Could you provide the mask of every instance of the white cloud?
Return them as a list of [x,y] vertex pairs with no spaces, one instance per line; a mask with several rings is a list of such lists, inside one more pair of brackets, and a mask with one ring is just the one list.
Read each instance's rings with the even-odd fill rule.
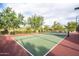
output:
[[[76,16],[76,14],[74,10],[75,7],[79,6],[79,4],[70,3],[66,4],[68,3],[65,4],[65,3],[60,4],[62,3],[18,3],[14,4],[10,3],[6,5],[10,7],[18,13],[22,13],[25,17],[26,18],[29,16],[31,16],[35,14],[43,16],[45,18],[45,22],[47,23],[44,23],[50,25],[54,22],[52,21],[57,21],[63,24],[66,24],[64,23],[66,22],[63,23],[63,21],[68,21],[71,17],[72,18]],[[67,20],[67,19],[68,19],[68,20]]]
[[1,3],[5,2],[6,3],[79,3],[79,0],[64,0],[66,1],[62,0],[0,0]]

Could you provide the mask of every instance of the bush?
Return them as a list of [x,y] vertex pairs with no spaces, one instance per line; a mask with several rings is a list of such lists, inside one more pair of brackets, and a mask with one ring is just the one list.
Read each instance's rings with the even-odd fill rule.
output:
[[26,33],[32,33],[34,30],[31,28],[27,28],[26,31]]
[[10,34],[15,35],[15,31],[11,31]]
[[27,32],[25,31],[19,30],[14,32],[17,34],[23,34]]
[[10,32],[6,29],[4,29],[4,30],[0,32],[0,33],[4,35],[4,34],[8,34]]

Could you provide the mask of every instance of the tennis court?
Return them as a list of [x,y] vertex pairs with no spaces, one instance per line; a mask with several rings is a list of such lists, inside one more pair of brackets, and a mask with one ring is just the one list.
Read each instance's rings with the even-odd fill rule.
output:
[[36,34],[29,36],[15,36],[16,41],[20,44],[32,54],[32,55],[37,56],[42,56],[46,54],[50,49],[55,47],[57,44],[63,40],[64,40],[64,38],[66,35],[66,33],[45,33],[43,34]]

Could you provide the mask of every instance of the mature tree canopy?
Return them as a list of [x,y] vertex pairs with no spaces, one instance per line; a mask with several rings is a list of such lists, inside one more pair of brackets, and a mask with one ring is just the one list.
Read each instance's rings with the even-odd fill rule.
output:
[[67,26],[66,24],[65,27],[67,29],[69,30],[67,31],[75,31],[76,29],[76,22],[68,22]]
[[42,16],[38,16],[34,15],[34,16],[28,18],[28,24],[31,25],[32,28],[38,28],[43,24],[43,20],[44,20]]
[[55,21],[52,27],[54,31],[55,30],[56,32],[56,30],[59,31],[64,31],[64,26],[59,23]]
[[19,14],[18,15],[10,8],[8,7],[1,12],[0,13],[0,27],[10,29],[8,28],[12,28],[19,27],[19,26],[23,21],[23,15]]
[[8,31],[10,28],[14,30],[16,28],[20,27],[21,23],[23,26],[24,21],[23,23],[23,18],[24,18],[22,14],[18,14],[18,16],[11,8],[7,7],[7,8],[2,10],[0,13],[0,28],[4,29],[4,33],[7,31],[8,34],[10,32]]

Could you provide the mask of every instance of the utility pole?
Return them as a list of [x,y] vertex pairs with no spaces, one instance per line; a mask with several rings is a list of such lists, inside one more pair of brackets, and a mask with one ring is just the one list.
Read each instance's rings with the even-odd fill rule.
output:
[[[78,18],[79,16],[76,16],[76,31],[79,32],[79,23],[77,22],[79,22]],[[75,7],[77,8],[74,8],[74,10],[79,10],[79,7]]]

